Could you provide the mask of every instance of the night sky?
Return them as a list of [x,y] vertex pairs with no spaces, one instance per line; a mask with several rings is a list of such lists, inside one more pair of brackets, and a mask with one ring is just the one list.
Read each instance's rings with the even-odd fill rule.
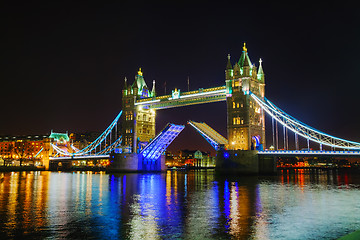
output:
[[[52,129],[57,132],[68,132],[103,131],[121,110],[121,92],[125,76],[132,83],[139,67],[143,70],[145,80],[151,89],[153,79],[156,80],[157,95],[163,95],[165,80],[167,84],[167,92],[176,87],[186,92],[188,76],[190,80],[190,89],[206,88],[224,85],[225,78],[224,73],[228,53],[234,65],[241,55],[243,43],[246,42],[250,58],[258,67],[258,60],[262,57],[266,84],[266,96],[286,112],[313,127],[335,136],[360,142],[360,111],[359,107],[360,71],[360,23],[358,7],[341,1],[316,5],[299,1],[289,1],[285,4],[231,1],[214,4],[203,1],[162,1],[150,3],[138,1],[122,1],[112,4],[66,1],[40,3],[8,1],[0,7],[4,26],[1,39],[1,102],[0,135],[47,134]],[[167,122],[185,124],[187,120],[204,121],[226,136],[226,102],[157,111],[157,130],[162,129]],[[189,126],[173,143],[170,149],[184,148],[210,150],[210,146]]]

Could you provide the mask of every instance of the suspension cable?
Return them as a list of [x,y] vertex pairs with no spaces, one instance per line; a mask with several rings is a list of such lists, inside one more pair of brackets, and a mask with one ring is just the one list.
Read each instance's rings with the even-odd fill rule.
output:
[[[249,93],[261,107],[278,122],[290,130],[305,138],[318,143],[329,146],[338,148],[347,149],[360,150],[360,143],[346,140],[344,139],[338,138],[322,132],[311,127],[307,125],[287,114],[273,104],[265,98],[263,100],[258,97],[253,93],[249,92]],[[308,144],[308,148],[311,146]]]

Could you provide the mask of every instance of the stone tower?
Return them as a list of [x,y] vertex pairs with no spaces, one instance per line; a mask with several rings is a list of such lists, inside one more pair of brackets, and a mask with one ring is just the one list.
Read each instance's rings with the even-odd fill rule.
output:
[[124,87],[122,93],[122,104],[123,114],[121,120],[121,134],[123,137],[122,146],[130,153],[135,153],[143,147],[148,142],[155,137],[155,110],[140,106],[136,106],[136,101],[142,98],[155,97],[155,82],[153,82],[153,86],[152,91],[149,91],[144,79],[143,74],[140,67],[138,72],[132,85],[128,85],[126,77],[125,80]]
[[250,91],[259,97],[263,99],[265,95],[265,81],[261,58],[259,62],[259,69],[252,64],[248,55],[247,49],[244,42],[242,54],[238,62],[237,61],[233,67],[230,60],[230,55],[228,55],[228,60],[225,72],[227,95],[227,131],[229,143],[228,149],[235,150],[261,150],[265,144],[265,123],[264,112],[248,93]]

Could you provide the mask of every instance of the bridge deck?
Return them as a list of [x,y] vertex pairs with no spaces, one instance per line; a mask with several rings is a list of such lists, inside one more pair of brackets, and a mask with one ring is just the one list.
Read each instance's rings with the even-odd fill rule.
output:
[[220,147],[220,145],[226,145],[228,144],[228,140],[217,132],[212,128],[210,126],[203,122],[199,122],[189,121],[187,122],[196,129],[217,151]]
[[327,156],[338,157],[336,156],[343,157],[345,156],[350,157],[360,157],[360,151],[329,151],[313,150],[309,151],[303,150],[278,150],[274,151],[259,151],[258,153],[259,155],[286,156],[304,156],[302,157],[311,156]]
[[184,128],[186,126],[171,124],[169,123],[140,153],[144,158],[144,159],[151,160],[155,160],[165,151],[167,147],[180,133]]

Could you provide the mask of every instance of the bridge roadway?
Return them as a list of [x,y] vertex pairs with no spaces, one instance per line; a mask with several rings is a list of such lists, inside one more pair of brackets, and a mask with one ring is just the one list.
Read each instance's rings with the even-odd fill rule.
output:
[[267,151],[258,151],[258,155],[271,156],[275,156],[282,157],[280,156],[287,157],[294,157],[298,156],[305,157],[315,157],[319,156],[338,157],[360,157],[360,151],[334,151],[314,150],[309,150],[311,151],[303,150],[275,150],[273,151],[269,150]]
[[[342,157],[360,157],[360,151],[336,151],[314,150],[309,151],[305,150],[269,150],[267,151],[258,151],[258,155],[279,156],[290,157],[299,156],[308,157],[321,156]],[[51,157],[48,159],[53,160],[73,160],[94,159],[109,159],[110,155],[106,154],[107,155],[91,155],[75,156],[55,157]]]

